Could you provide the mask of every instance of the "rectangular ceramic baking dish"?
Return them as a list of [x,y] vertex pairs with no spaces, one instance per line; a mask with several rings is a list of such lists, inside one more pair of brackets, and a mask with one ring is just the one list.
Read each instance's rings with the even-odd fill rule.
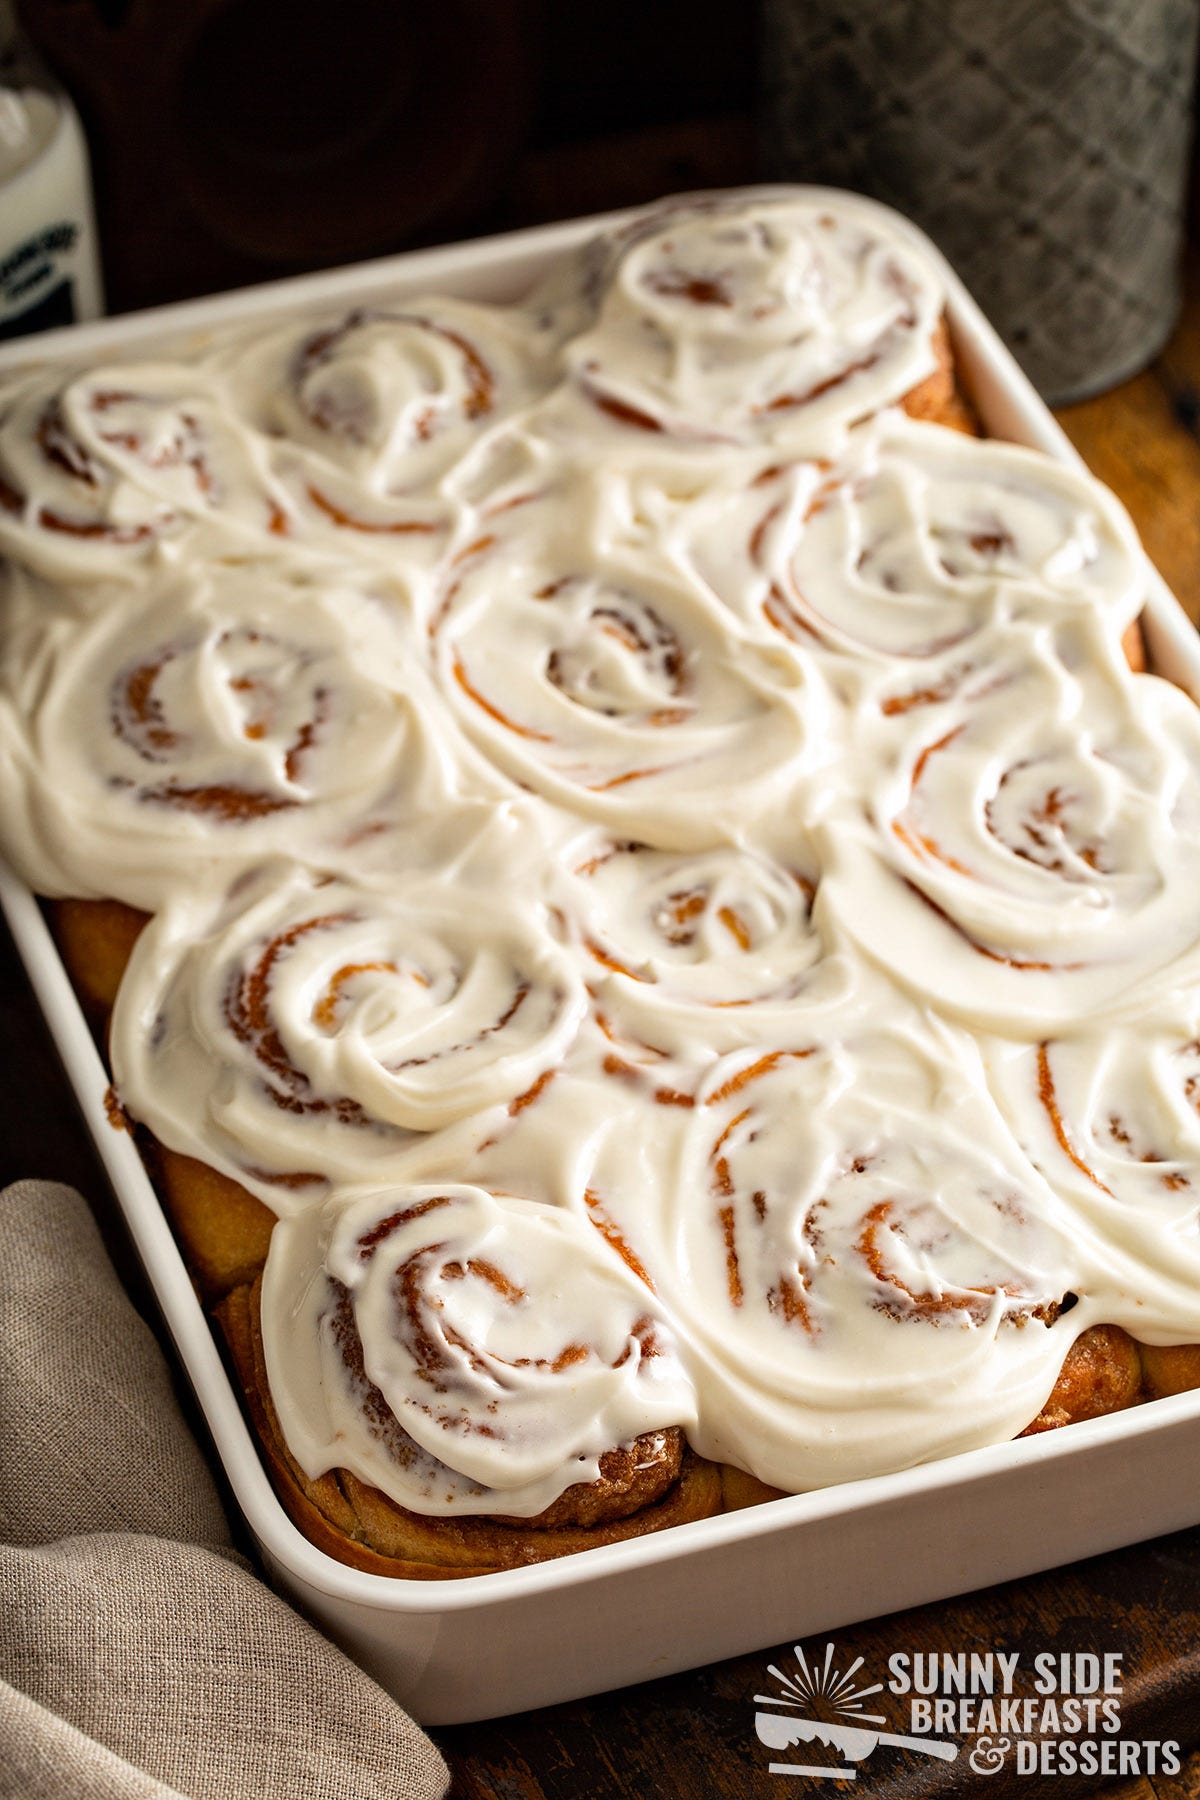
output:
[[[273,1581],[426,1724],[445,1724],[502,1715],[642,1680],[1019,1576],[1200,1522],[1200,1391],[1040,1436],[983,1449],[897,1474],[794,1497],[534,1567],[444,1582],[400,1582],[342,1566],[302,1538],[274,1496],[170,1230],[130,1137],[112,1129],[104,1107],[108,1079],[35,898],[0,865],[0,900],[240,1507]],[[0,353],[0,369],[33,358],[93,360],[203,339],[214,326],[312,307],[376,301],[424,289],[495,300],[518,299],[550,262],[623,213],[403,256],[27,340]],[[956,351],[988,431],[1078,462],[1074,451],[960,283],[921,234],[905,226],[943,270]],[[1200,646],[1174,598],[1148,567],[1145,626],[1152,665],[1200,699]],[[811,188],[791,191],[846,204],[850,197]]]

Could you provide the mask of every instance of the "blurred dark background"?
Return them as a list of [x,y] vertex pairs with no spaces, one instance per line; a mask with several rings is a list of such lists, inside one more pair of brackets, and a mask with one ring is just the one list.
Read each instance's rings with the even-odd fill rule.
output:
[[755,5],[745,0],[360,0],[20,0],[19,15],[30,36],[70,89],[89,135],[109,308],[116,311],[376,254],[654,198],[666,191],[752,179],[757,167],[751,118],[755,84]]
[[963,277],[1043,394],[1058,404],[1103,390],[1143,367],[1163,344],[1179,311],[1181,226],[1188,171],[1200,0],[1026,0],[990,7],[973,0],[17,0],[24,28],[71,91],[89,139],[108,307],[115,312],[414,247],[645,202],[676,192],[770,178],[825,181],[874,194],[923,226]]

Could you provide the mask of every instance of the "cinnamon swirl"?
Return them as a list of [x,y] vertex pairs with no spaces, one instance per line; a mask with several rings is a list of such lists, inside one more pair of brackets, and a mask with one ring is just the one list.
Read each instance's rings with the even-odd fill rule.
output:
[[1142,610],[1146,585],[1145,561],[1129,518],[1109,489],[1065,464],[1051,466],[1036,452],[993,440],[964,442],[938,428],[888,412],[855,430],[834,467],[818,471],[811,463],[784,463],[744,489],[717,487],[675,525],[694,566],[727,604],[750,619],[760,617],[803,646],[836,653],[843,681],[860,659],[871,665],[966,654],[973,640],[1012,620],[1075,611],[1100,613],[1118,638]]
[[1085,1285],[1104,1307],[1104,1317],[1141,1339],[1173,1346],[1200,1336],[1200,1006],[1195,988],[1182,988],[1148,1004],[1143,995],[1125,1009],[1036,1044],[989,1041],[985,1052],[996,1097],[1032,1162],[1068,1197],[1077,1221],[1077,1239],[1092,1264]]
[[899,401],[923,415],[953,410],[954,386],[939,279],[911,240],[882,224],[877,214],[766,195],[752,200],[703,197],[639,219],[586,251],[580,286],[595,310],[591,324],[571,337],[563,353],[570,384],[558,402],[574,400],[593,414],[592,436],[601,425],[699,450],[726,450],[765,443],[793,452],[824,455],[845,425]]
[[[373,1573],[408,1579],[455,1578],[521,1566],[670,1528],[721,1511],[723,1487],[719,1472],[689,1449],[680,1430],[647,1432],[628,1445],[601,1454],[597,1479],[573,1484],[543,1513],[524,1518],[452,1513],[435,1517],[404,1507],[348,1469],[335,1468],[315,1478],[306,1475],[283,1436],[269,1384],[261,1335],[261,1278],[251,1286],[236,1288],[217,1307],[216,1317],[235,1366],[279,1495],[294,1521],[316,1545],[340,1561]],[[378,1405],[368,1383],[362,1383],[363,1402],[373,1413]],[[384,1436],[403,1443],[385,1421]]]
[[864,698],[857,710],[869,774],[859,803],[831,816],[818,835],[825,868],[821,903],[867,954],[878,959],[914,992],[968,1022],[1036,1039],[1170,971],[1196,940],[1191,893],[1200,874],[1200,714],[1185,694],[1160,680],[1128,673],[1100,621],[1070,620],[994,632],[989,660],[948,661],[918,681],[893,679]]
[[820,681],[770,648],[748,640],[699,588],[688,585],[662,558],[615,555],[591,533],[594,487],[582,479],[577,486],[555,488],[504,514],[458,558],[430,626],[441,690],[465,730],[491,760],[559,806],[677,847],[702,845],[751,816],[784,805],[799,773],[829,756]]
[[[240,410],[254,429],[304,448],[338,469],[365,495],[381,498],[429,492],[484,434],[551,386],[554,336],[523,311],[426,296],[396,307],[362,308],[316,321],[305,318],[268,331],[237,332],[216,351]],[[313,463],[313,481],[319,484],[319,464]]]
[[828,946],[812,917],[818,877],[816,858],[796,833],[782,856],[727,845],[687,854],[592,833],[570,848],[573,883],[563,899],[589,984],[603,1010],[621,1024],[681,1053],[699,1038],[716,1050],[755,1042],[769,1026],[787,1020],[799,999],[834,984],[840,976],[826,961]]
[[1021,1155],[991,1102],[970,1045],[948,1028],[931,1032],[916,1013],[897,1029],[874,1025],[879,998],[864,996],[798,1020],[790,1038],[736,1053],[713,1066],[688,1119],[679,1172],[647,1263],[673,1313],[702,1398],[696,1447],[791,1492],[1013,1436],[1036,1414],[1087,1314],[1062,1306],[1081,1276],[1067,1210]]
[[443,737],[430,717],[421,670],[405,648],[405,592],[394,583],[373,583],[349,572],[318,577],[265,564],[214,565],[174,577],[151,599],[132,609],[112,591],[82,619],[59,607],[28,577],[10,592],[3,629],[4,660],[0,678],[0,794],[10,855],[41,894],[110,897],[153,911],[189,884],[285,850],[329,866],[361,865],[363,840],[388,827],[405,826],[450,801],[456,779]]
[[125,1104],[169,1147],[210,1163],[281,1212],[294,1210],[333,1181],[352,1182],[401,1167],[431,1134],[457,1125],[464,1134],[460,1151],[488,1133],[489,1119],[556,1065],[572,1041],[585,1003],[575,969],[531,906],[527,917],[485,918],[467,896],[415,878],[371,886],[317,874],[298,865],[268,865],[215,909],[178,904],[159,915],[137,941],[111,1021],[114,1076]]
[[385,1188],[306,1212],[276,1226],[263,1285],[264,1348],[271,1390],[290,1448],[311,1478],[339,1465],[420,1513],[531,1516],[547,1511],[571,1485],[599,1480],[604,1455],[645,1435],[693,1425],[697,1402],[661,1306],[603,1239],[568,1211],[466,1186],[436,1185]]
[[126,364],[65,375],[54,368],[20,372],[0,380],[0,550],[59,583],[86,582],[101,577],[131,578],[165,550],[180,551],[202,523],[217,523],[243,547],[269,539],[287,500],[270,473],[263,447],[228,414],[217,379],[194,364]]

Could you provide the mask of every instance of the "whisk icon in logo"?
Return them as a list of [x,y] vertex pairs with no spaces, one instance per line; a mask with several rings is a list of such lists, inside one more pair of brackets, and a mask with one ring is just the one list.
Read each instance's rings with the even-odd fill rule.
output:
[[[885,1716],[865,1711],[864,1701],[883,1690],[880,1683],[857,1688],[854,1680],[865,1659],[858,1658],[843,1672],[834,1665],[835,1646],[828,1643],[823,1662],[810,1667],[801,1645],[794,1646],[795,1672],[787,1675],[773,1664],[768,1666],[781,1691],[773,1695],[755,1694],[755,1704],[778,1710],[756,1712],[755,1724],[758,1739],[771,1750],[786,1750],[804,1742],[829,1746],[849,1764],[860,1764],[881,1745],[912,1750],[948,1761],[956,1760],[959,1746],[948,1741],[902,1735],[875,1728],[888,1725]],[[768,1771],[773,1774],[821,1779],[855,1779],[857,1767],[828,1764],[813,1765],[772,1761]]]

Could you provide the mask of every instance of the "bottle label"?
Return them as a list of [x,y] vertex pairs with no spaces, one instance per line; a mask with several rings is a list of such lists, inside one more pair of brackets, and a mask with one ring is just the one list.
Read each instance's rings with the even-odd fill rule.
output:
[[76,316],[74,290],[68,266],[81,233],[78,224],[65,219],[45,227],[12,248],[0,258],[0,339],[74,323]]

